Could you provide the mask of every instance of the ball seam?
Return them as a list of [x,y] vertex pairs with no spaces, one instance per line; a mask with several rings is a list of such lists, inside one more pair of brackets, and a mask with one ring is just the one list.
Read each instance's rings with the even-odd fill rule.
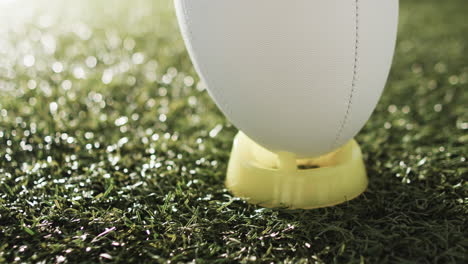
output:
[[347,106],[346,110],[345,115],[342,121],[333,144],[332,149],[336,148],[342,136],[344,130],[349,120],[352,111],[354,95],[356,91],[356,86],[358,73],[359,67],[358,69],[359,59],[359,36],[360,38],[359,31],[359,0],[355,0],[355,36],[354,55],[353,78],[352,76],[351,90],[347,102]]

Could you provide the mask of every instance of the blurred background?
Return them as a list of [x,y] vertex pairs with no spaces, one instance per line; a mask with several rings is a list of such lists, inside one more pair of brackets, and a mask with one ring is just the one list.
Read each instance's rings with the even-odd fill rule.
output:
[[100,1],[0,0],[0,262],[64,262],[91,261],[142,262],[149,261],[214,262],[278,262],[319,263],[342,262],[462,263],[466,261],[468,201],[467,173],[468,106],[468,5],[465,0],[402,0],[399,37],[394,63],[387,87],[374,114],[357,138],[363,148],[371,183],[365,195],[342,206],[311,211],[286,211],[265,209],[250,205],[226,192],[223,183],[233,137],[237,131],[215,107],[193,69],[180,36],[171,0]]

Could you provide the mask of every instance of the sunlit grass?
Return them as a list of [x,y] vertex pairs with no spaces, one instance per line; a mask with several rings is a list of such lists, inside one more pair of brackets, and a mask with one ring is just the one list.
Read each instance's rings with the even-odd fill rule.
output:
[[363,147],[371,183],[365,195],[344,205],[311,211],[289,211],[265,209],[251,205],[229,194],[223,184],[232,139],[237,131],[219,112],[200,84],[187,55],[178,30],[170,1],[42,1],[0,0],[0,258],[0,262],[15,263],[44,261],[48,263],[116,261],[124,263],[143,262],[212,262],[385,263],[466,263],[467,172],[466,155],[468,120],[467,102],[468,64],[466,15],[468,10],[465,0],[441,1],[403,1],[399,40],[393,70],[386,90],[372,118],[357,138]]

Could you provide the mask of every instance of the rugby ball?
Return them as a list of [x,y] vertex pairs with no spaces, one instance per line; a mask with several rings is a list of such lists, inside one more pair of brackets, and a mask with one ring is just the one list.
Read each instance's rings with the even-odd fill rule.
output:
[[314,157],[330,152],[351,140],[365,124],[376,106],[385,85],[391,65],[395,47],[398,19],[398,0],[175,0],[176,13],[183,37],[195,67],[217,105],[233,124],[249,137],[264,147],[274,152],[285,151],[294,153],[301,157]]

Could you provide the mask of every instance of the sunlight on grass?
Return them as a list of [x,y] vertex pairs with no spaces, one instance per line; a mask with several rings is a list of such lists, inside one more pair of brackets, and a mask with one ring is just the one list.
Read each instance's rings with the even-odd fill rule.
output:
[[185,50],[169,0],[107,1],[84,0],[72,1],[0,0],[0,245],[0,263],[64,263],[112,261],[120,263],[151,262],[251,263],[256,262],[315,263],[466,263],[466,223],[468,189],[466,185],[466,151],[468,120],[466,87],[468,82],[467,48],[468,26],[465,22],[468,9],[465,0],[441,1],[403,1],[399,39],[393,68],[387,87],[374,114],[357,138],[362,147],[370,178],[369,190],[362,197],[339,206],[311,211],[270,210],[251,205],[231,195],[224,187],[225,172],[233,138],[237,131],[218,110],[199,81]]

